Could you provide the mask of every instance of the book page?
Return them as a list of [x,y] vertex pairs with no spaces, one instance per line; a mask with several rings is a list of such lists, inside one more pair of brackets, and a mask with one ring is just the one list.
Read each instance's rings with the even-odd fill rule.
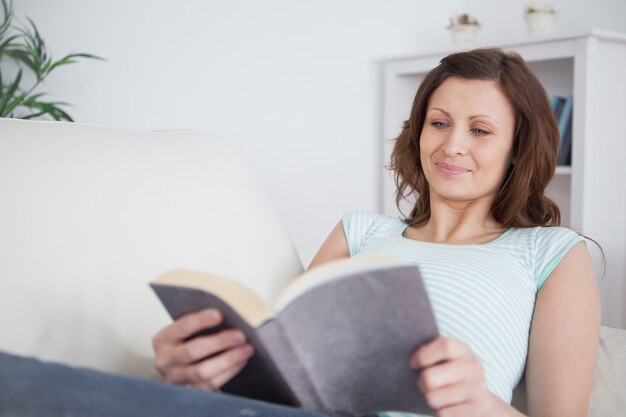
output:
[[230,306],[247,322],[253,327],[257,327],[266,320],[271,317],[271,309],[264,303],[260,297],[251,290],[237,281],[230,279],[216,276],[211,274],[184,270],[172,270],[157,278],[152,282],[156,284],[177,286],[198,289],[212,294],[221,299]]
[[399,265],[407,265],[407,263],[399,258],[391,255],[381,255],[379,256],[360,256],[340,259],[331,261],[310,269],[292,281],[282,290],[274,304],[274,312],[278,312],[303,294],[315,287],[323,284],[329,281],[355,274],[355,273],[370,270],[382,269]]

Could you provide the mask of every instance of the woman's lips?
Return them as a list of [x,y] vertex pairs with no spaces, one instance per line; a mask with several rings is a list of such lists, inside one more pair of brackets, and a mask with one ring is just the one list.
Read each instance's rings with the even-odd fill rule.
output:
[[442,174],[451,176],[454,175],[458,175],[466,173],[471,171],[469,169],[458,166],[448,164],[441,162],[436,162],[435,164],[439,170]]

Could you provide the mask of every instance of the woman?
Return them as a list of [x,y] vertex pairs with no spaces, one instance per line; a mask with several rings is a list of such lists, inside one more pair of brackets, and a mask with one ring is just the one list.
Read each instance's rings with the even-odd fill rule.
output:
[[[442,336],[417,349],[407,365],[422,370],[416,384],[438,416],[521,416],[510,404],[511,392],[525,369],[530,416],[586,416],[600,328],[599,299],[590,258],[582,238],[568,229],[557,227],[560,220],[558,207],[543,194],[555,168],[558,144],[558,131],[546,93],[520,57],[491,48],[450,55],[426,76],[418,90],[410,117],[397,140],[390,163],[396,177],[398,202],[407,195],[417,199],[406,221],[366,212],[349,213],[339,222],[312,261],[310,267],[341,257],[391,253],[419,264]],[[63,378],[71,386],[60,395],[39,398],[39,409],[54,407],[86,415],[112,411],[115,415],[239,415],[308,416],[312,413],[169,385],[121,378],[0,355],[0,370],[4,366],[10,378],[22,378],[30,391]],[[157,368],[167,381],[214,392],[240,372],[254,352],[239,330],[231,329],[209,336],[188,339],[198,331],[221,323],[220,311],[208,310],[183,317],[160,331],[153,339]],[[25,397],[0,371],[0,409],[11,400],[16,406],[8,411],[35,409],[16,399]]]
[[[582,238],[568,229],[559,228],[559,208],[543,194],[555,170],[559,139],[558,129],[545,90],[520,57],[493,48],[449,55],[425,77],[416,95],[411,114],[395,144],[391,164],[397,183],[397,204],[405,196],[419,193],[412,211],[405,222],[371,213],[349,213],[334,229],[312,261],[310,267],[338,258],[363,254],[392,253],[420,264],[441,331],[444,336],[415,351],[410,365],[424,370],[416,383],[439,416],[506,416],[521,415],[510,406],[511,392],[526,369],[529,416],[586,416],[600,328],[600,304],[590,257]],[[237,374],[253,353],[237,330],[184,343],[188,336],[205,327],[219,324],[218,312],[203,312],[187,317],[162,330],[154,339],[158,370],[167,380],[209,390],[218,388]],[[225,353],[200,362],[194,361],[221,351]]]

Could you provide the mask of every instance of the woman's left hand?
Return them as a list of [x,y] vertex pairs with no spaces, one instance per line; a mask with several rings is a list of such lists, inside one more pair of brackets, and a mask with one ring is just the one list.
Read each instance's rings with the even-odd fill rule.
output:
[[468,345],[458,340],[445,337],[439,337],[417,349],[411,358],[411,366],[422,371],[417,382],[418,388],[424,393],[427,403],[436,411],[438,417],[474,416],[478,417],[486,416],[493,417],[503,412],[504,402],[490,392],[487,386],[483,367],[473,353]]

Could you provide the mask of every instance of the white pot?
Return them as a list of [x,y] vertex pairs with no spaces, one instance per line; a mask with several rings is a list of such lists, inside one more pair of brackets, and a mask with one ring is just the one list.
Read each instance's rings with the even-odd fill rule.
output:
[[529,35],[546,35],[552,33],[557,19],[557,12],[537,11],[535,12],[525,14],[525,19]]
[[454,44],[460,46],[472,44],[474,41],[476,36],[480,29],[480,26],[476,25],[466,24],[458,24],[453,26],[448,29],[450,31]]

